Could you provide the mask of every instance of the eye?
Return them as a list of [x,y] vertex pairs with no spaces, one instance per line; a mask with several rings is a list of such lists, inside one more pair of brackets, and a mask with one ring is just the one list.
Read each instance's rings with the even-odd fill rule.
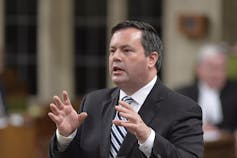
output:
[[124,49],[124,52],[130,52],[132,50],[128,49]]
[[109,52],[111,54],[115,54],[113,53],[117,50],[113,49],[110,49]]
[[129,48],[125,48],[124,50],[123,48],[123,52],[126,54],[130,54],[129,53],[133,52],[133,50]]

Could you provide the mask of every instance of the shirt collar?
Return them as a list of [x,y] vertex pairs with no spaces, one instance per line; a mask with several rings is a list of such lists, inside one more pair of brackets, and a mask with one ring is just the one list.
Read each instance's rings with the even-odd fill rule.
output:
[[219,90],[217,89],[212,88],[208,86],[205,82],[200,81],[198,82],[198,86],[200,90],[201,91],[206,93],[210,93],[219,94]]
[[[157,74],[150,82],[137,91],[132,95],[129,97],[132,97],[136,103],[137,102],[140,105],[142,105],[144,102],[146,98],[155,84],[157,79]],[[120,89],[120,93],[119,100],[121,100],[124,96],[128,96],[124,91]]]

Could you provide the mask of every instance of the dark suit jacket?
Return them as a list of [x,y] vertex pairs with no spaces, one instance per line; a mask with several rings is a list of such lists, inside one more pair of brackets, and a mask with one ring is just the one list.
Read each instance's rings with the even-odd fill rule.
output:
[[6,105],[6,99],[4,86],[1,84],[1,80],[0,83],[0,98],[1,96],[0,100],[1,98],[0,106],[2,106],[2,108],[0,108],[1,109],[5,110],[2,112],[6,115],[8,115],[8,109]]
[[[222,103],[223,120],[220,124],[216,125],[219,126],[221,128],[232,131],[236,129],[237,127],[237,104],[237,83],[235,82],[233,82],[227,81],[225,86],[221,91],[220,95],[221,105]],[[177,93],[178,92],[191,98],[195,101],[198,101],[199,93],[199,89],[196,81],[193,85],[185,86],[181,88],[177,89]]]
[[[155,139],[151,157],[164,158],[203,158],[203,137],[201,108],[194,102],[190,99],[170,90],[166,87],[158,80],[139,111],[140,115],[146,124],[155,130]],[[118,87],[113,89],[106,89],[93,92],[87,95],[82,102],[81,107],[81,111],[87,111],[88,116],[82,126],[78,130],[76,137],[74,139],[64,152],[58,152],[56,145],[56,137],[54,136],[51,141],[49,152],[50,157],[57,157],[72,158],[76,157],[85,158],[108,158],[110,149],[110,139],[111,127],[115,112],[114,106],[117,104],[119,96],[119,91]],[[128,133],[119,151],[118,157],[135,158],[145,158],[145,156],[138,148],[139,146],[134,135]]]

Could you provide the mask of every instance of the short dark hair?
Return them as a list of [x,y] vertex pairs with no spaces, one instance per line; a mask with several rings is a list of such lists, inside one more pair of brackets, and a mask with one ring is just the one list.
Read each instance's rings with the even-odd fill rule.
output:
[[144,48],[145,52],[146,57],[147,56],[153,52],[155,51],[158,52],[159,57],[157,62],[156,65],[157,70],[159,71],[161,67],[162,56],[163,52],[163,45],[161,40],[157,32],[154,28],[154,27],[147,23],[139,21],[127,20],[126,20],[114,26],[111,31],[111,35],[112,35],[117,31],[122,29],[131,28],[135,28],[142,31],[142,36],[141,43]]

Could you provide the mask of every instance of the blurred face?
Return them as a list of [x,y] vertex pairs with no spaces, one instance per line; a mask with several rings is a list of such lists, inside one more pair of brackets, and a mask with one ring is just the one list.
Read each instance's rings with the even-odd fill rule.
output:
[[226,80],[227,58],[222,54],[217,54],[217,55],[210,57],[201,63],[198,67],[198,75],[201,80],[206,83],[209,87],[217,89],[219,89],[223,88],[224,85]]
[[128,94],[136,91],[142,87],[150,81],[156,74],[155,64],[158,58],[157,52],[152,53],[151,55],[146,57],[145,54],[144,49],[141,43],[142,32],[140,30],[133,28],[127,28],[125,29],[119,30],[114,33],[111,39],[109,47],[109,70],[111,77],[112,81]]

